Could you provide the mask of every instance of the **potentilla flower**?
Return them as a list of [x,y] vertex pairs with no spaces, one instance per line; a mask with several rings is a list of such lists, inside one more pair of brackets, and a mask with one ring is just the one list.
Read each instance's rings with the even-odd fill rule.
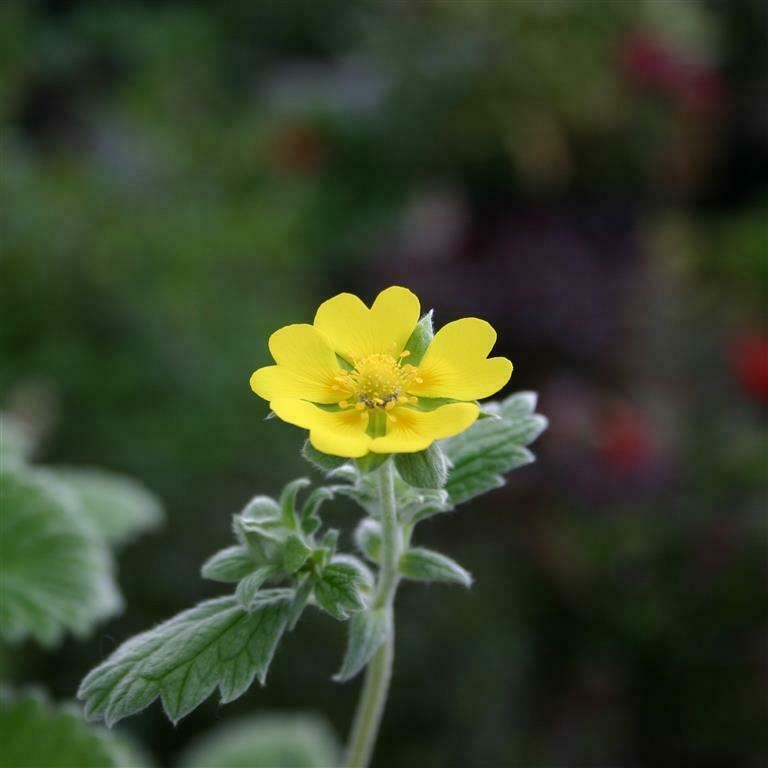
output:
[[269,402],[273,411],[281,420],[309,430],[310,443],[319,451],[336,456],[360,458],[368,454],[410,453],[425,450],[435,441],[463,432],[477,419],[480,409],[475,401],[493,395],[507,383],[512,373],[512,362],[502,357],[487,358],[496,341],[496,333],[489,323],[473,317],[450,322],[436,333],[419,360],[410,361],[407,347],[420,319],[420,300],[408,289],[394,286],[382,291],[369,309],[357,296],[343,292],[320,305],[312,324],[296,324],[283,327],[270,337],[269,348],[276,364],[255,370],[249,381],[254,392]]

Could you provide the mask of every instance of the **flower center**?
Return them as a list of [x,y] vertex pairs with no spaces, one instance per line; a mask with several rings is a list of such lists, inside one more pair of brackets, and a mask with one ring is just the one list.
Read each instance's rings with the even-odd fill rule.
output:
[[333,389],[343,392],[347,397],[338,403],[343,408],[355,407],[359,410],[381,408],[390,411],[396,404],[415,403],[418,398],[407,396],[407,389],[410,384],[421,381],[414,366],[401,363],[410,353],[405,351],[397,358],[388,354],[372,354],[355,361],[353,370],[345,372],[335,377]]

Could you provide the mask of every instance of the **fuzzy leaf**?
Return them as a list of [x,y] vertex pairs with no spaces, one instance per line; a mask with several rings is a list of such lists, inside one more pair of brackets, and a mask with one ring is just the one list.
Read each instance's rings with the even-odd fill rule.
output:
[[316,582],[314,594],[319,606],[331,615],[340,620],[346,620],[350,613],[360,610],[365,606],[364,594],[372,587],[373,579],[371,574],[365,565],[356,558],[344,555],[339,555],[333,559]]
[[334,734],[323,720],[305,715],[261,715],[224,723],[195,741],[182,756],[179,768],[329,768],[340,764],[340,751]]
[[420,581],[437,581],[449,583],[457,583],[467,587],[471,586],[472,577],[466,570],[453,560],[439,553],[423,548],[412,548],[401,556],[399,571],[407,578]]
[[0,693],[0,767],[5,768],[121,768],[141,768],[130,747],[105,729],[85,723],[77,707],[70,705],[51,705],[41,693],[26,691],[17,695],[3,689]]
[[111,544],[123,544],[135,538],[143,532],[159,525],[163,518],[162,507],[158,499],[142,485],[129,477],[96,469],[67,468],[48,469],[60,482],[67,485],[76,495],[82,513],[99,533]]
[[390,612],[385,609],[359,611],[353,615],[349,623],[347,650],[340,671],[332,678],[340,683],[353,678],[366,666],[385,640],[390,630]]
[[354,534],[355,542],[358,548],[367,558],[373,562],[379,562],[381,549],[381,525],[378,521],[368,518],[364,518],[358,526]]
[[453,503],[457,504],[505,484],[503,474],[535,460],[533,454],[524,447],[533,441],[548,426],[545,418],[532,412],[536,404],[536,394],[525,392],[513,395],[502,402],[485,404],[486,411],[496,417],[477,421],[466,431],[443,442],[442,446],[451,464],[446,488]]
[[307,604],[312,593],[314,584],[312,579],[307,574],[298,583],[296,587],[294,597],[290,609],[288,619],[288,630],[292,631],[298,622]]
[[257,567],[247,548],[242,546],[231,546],[216,553],[205,562],[201,569],[201,576],[209,580],[226,583],[232,583],[237,582],[244,578]]
[[127,641],[83,680],[77,696],[85,702],[85,716],[91,720],[103,719],[109,726],[145,708],[159,697],[169,718],[176,722],[195,708],[218,687],[222,703],[230,702],[244,693],[256,677],[264,684],[269,665],[285,628],[291,603],[289,597],[280,590],[280,595],[249,612],[242,609],[233,596],[206,601]]
[[442,450],[438,444],[434,443],[426,449],[415,453],[396,454],[395,459],[395,464],[400,477],[407,483],[415,488],[438,489],[444,488],[448,474],[448,466],[446,458]]
[[299,518],[296,506],[296,500],[301,490],[310,485],[310,480],[306,478],[299,478],[287,484],[281,494],[279,502],[281,507],[283,524],[289,529],[296,529],[299,524]]
[[249,574],[238,583],[235,594],[238,602],[241,607],[248,611],[254,610],[259,603],[263,593],[258,593],[261,587],[267,579],[274,575],[274,569],[270,566],[263,566]]
[[293,573],[301,568],[305,563],[313,551],[310,547],[305,544],[301,537],[292,534],[286,540],[283,551],[283,570],[288,573]]
[[44,645],[51,646],[59,642],[67,630],[83,637],[99,622],[121,609],[121,599],[114,583],[111,554],[103,541],[80,516],[75,502],[67,490],[48,478],[26,470],[0,472],[0,500],[2,507],[0,518],[0,634],[6,641],[15,642],[31,636]]

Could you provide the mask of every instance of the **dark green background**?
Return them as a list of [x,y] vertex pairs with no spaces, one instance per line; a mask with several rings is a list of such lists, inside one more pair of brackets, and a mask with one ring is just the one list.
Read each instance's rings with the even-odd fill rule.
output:
[[[768,762],[766,545],[766,280],[768,276],[768,16],[762,2],[482,0],[227,2],[12,2],[0,7],[0,396],[42,436],[39,461],[98,465],[135,475],[161,495],[168,508],[167,526],[120,553],[120,578],[128,610],[84,643],[70,642],[51,655],[30,647],[5,651],[5,677],[48,686],[58,698],[71,698],[81,677],[126,637],[221,589],[197,578],[201,560],[229,539],[229,518],[256,492],[276,493],[284,481],[309,471],[299,458],[300,431],[264,418],[268,409],[247,388],[250,371],[268,361],[267,335],[287,322],[309,322],[319,301],[345,289],[369,299],[389,284],[407,284],[442,323],[466,315],[484,316],[499,330],[499,349],[516,363],[510,389],[536,389],[553,426],[535,447],[540,462],[514,474],[506,488],[419,529],[418,541],[454,556],[476,576],[473,591],[406,585],[398,602],[397,668],[376,762],[379,767],[519,766],[523,768],[755,768]],[[267,686],[224,708],[211,700],[174,729],[156,707],[124,724],[166,766],[192,737],[246,711],[297,709],[323,711],[343,738],[350,721],[358,686],[331,683],[343,650],[343,626],[311,612],[278,652]],[[349,531],[358,513],[340,505],[329,517]]]

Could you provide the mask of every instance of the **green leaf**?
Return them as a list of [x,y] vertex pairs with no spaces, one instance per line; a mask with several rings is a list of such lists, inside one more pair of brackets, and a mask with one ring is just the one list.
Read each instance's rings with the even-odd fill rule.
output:
[[526,392],[513,395],[501,403],[489,403],[484,405],[485,410],[496,417],[475,422],[468,430],[443,442],[442,446],[451,465],[446,486],[451,502],[457,504],[505,484],[503,474],[534,461],[534,455],[524,447],[533,441],[548,426],[545,417],[532,413],[536,403],[536,394]]
[[334,735],[324,720],[306,715],[259,715],[238,720],[219,726],[195,741],[184,753],[178,768],[329,768],[340,765],[340,750]]
[[331,471],[340,467],[349,461],[348,459],[323,453],[318,450],[307,440],[305,442],[301,452],[303,457],[316,468],[324,472]]
[[340,620],[346,620],[350,614],[365,607],[365,595],[371,588],[373,584],[373,578],[367,567],[355,557],[344,555],[338,555],[331,561],[315,584],[315,598],[319,606],[334,617]]
[[290,574],[299,570],[305,563],[313,551],[299,536],[292,534],[286,540],[283,551],[283,568],[285,572]]
[[405,346],[405,350],[411,353],[405,360],[406,363],[416,366],[420,363],[426,351],[434,336],[433,321],[432,316],[434,311],[430,310],[431,311],[422,317],[414,330]]
[[288,630],[292,631],[298,622],[308,602],[313,590],[314,583],[308,574],[303,576],[297,584],[293,600],[290,609],[288,619]]
[[247,521],[264,525],[281,523],[282,511],[280,504],[270,497],[263,495],[258,495],[251,499],[240,514],[240,518]]
[[440,489],[444,487],[448,476],[448,466],[446,458],[442,450],[438,444],[434,443],[425,450],[414,453],[404,453],[395,455],[395,464],[400,477],[411,486],[419,488]]
[[162,507],[158,499],[141,484],[129,477],[97,469],[63,468],[48,469],[58,480],[71,488],[77,498],[81,512],[99,533],[111,544],[123,544],[135,538],[143,532],[159,525],[163,518]]
[[296,500],[298,495],[301,490],[311,484],[310,480],[306,478],[299,478],[287,484],[281,494],[279,503],[282,511],[282,516],[283,524],[289,529],[296,530],[299,526],[299,517],[296,508]]
[[366,666],[385,640],[390,632],[391,614],[389,610],[382,608],[374,610],[363,610],[354,614],[349,623],[348,643],[345,656],[341,668],[333,679],[339,682],[343,682],[353,678]]
[[455,561],[439,553],[423,548],[411,548],[401,558],[399,568],[402,575],[412,580],[425,581],[436,581],[461,584],[466,587],[471,586],[472,580],[471,575]]
[[121,599],[114,582],[111,553],[103,541],[79,515],[76,504],[67,490],[48,478],[26,470],[0,472],[0,500],[2,504],[0,519],[0,636],[12,643],[30,636],[47,647],[57,644],[67,630],[80,637],[86,635],[96,623],[116,613],[121,608]]
[[31,436],[22,423],[18,419],[7,413],[0,413],[0,470],[9,468],[25,463],[31,454],[34,447],[34,443]]
[[250,554],[249,550],[243,546],[232,546],[217,552],[204,563],[201,569],[201,576],[209,580],[226,583],[232,583],[237,582],[244,578],[256,568],[256,564]]
[[235,595],[240,606],[247,611],[252,611],[259,603],[258,599],[262,593],[258,593],[261,587],[267,579],[274,575],[274,568],[271,566],[263,566],[254,571],[241,580],[236,588]]
[[291,603],[284,589],[280,595],[249,612],[242,609],[232,596],[207,601],[126,642],[83,680],[77,696],[85,702],[85,715],[90,720],[103,719],[109,726],[145,708],[159,697],[169,718],[175,722],[193,710],[218,687],[222,703],[228,703],[243,694],[257,677],[263,686],[273,656],[286,625]]
[[380,561],[381,545],[381,525],[378,521],[368,518],[364,518],[359,524],[354,534],[354,540],[359,550],[370,560],[377,563]]
[[107,768],[141,768],[129,746],[105,729],[84,723],[78,708],[72,705],[51,705],[41,693],[26,691],[17,695],[3,689],[0,693],[0,768]]

